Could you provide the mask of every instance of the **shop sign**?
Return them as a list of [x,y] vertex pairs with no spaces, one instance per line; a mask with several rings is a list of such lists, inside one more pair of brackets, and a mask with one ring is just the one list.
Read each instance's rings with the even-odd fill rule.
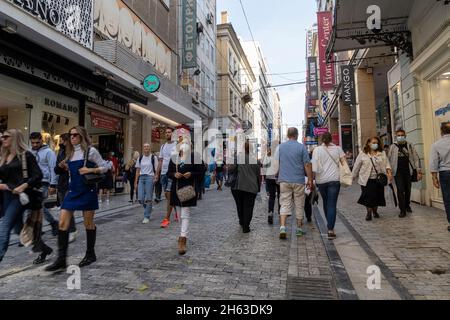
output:
[[326,128],[316,127],[318,128],[314,128],[314,134],[315,136],[319,136],[325,133],[329,132],[329,129],[325,127]]
[[320,76],[320,84],[321,90],[327,91],[332,89],[335,85],[335,73],[333,59],[333,55],[327,64],[326,57],[326,50],[331,36],[332,28],[332,14],[329,10],[325,12],[317,12],[318,20],[318,34],[319,54]]
[[112,99],[107,98],[107,97],[97,94],[96,93],[95,98],[88,97],[87,101],[98,105],[125,115],[129,115],[130,114],[130,110],[129,105],[127,101],[117,96],[113,95]]
[[101,129],[105,129],[117,132],[123,132],[122,123],[122,119],[109,115],[99,112],[92,110],[90,110],[91,123],[92,127],[100,128]]
[[437,117],[441,116],[445,116],[447,112],[450,112],[450,104],[447,105],[447,106],[440,108],[439,109],[435,111],[435,116]]
[[47,98],[44,98],[44,104],[49,107],[77,114],[79,110],[78,107],[68,104],[49,98],[45,97]]
[[87,48],[92,49],[93,39],[93,0],[8,0],[8,1],[59,31],[66,36],[78,42]]
[[306,141],[305,145],[318,145],[318,142],[316,141]]
[[182,25],[183,29],[183,53],[182,68],[185,69],[193,68],[197,67],[197,7],[196,0],[183,0],[183,21]]
[[[94,26],[98,32],[109,39],[116,40],[132,52],[156,68],[163,75],[170,77],[172,64],[172,52],[170,48],[131,10],[123,0],[95,0],[94,21]],[[149,5],[147,0],[143,1],[133,1],[143,3],[138,7],[143,8]]]
[[316,57],[309,57],[308,60],[308,73],[309,95],[309,99],[316,100],[319,98],[319,93],[317,77],[317,68]]
[[342,91],[343,103],[347,106],[356,105],[355,79],[354,72],[354,67],[350,65],[345,65],[347,66],[341,66],[342,83],[343,87],[342,86],[343,93]]
[[160,128],[154,128],[156,129],[152,129],[152,142],[159,143],[161,138],[161,133]]
[[86,88],[78,82],[66,79],[62,77],[51,72],[45,71],[21,59],[16,57],[10,56],[4,53],[0,50],[0,65],[4,65],[14,69],[25,73],[33,76],[39,79],[56,84],[57,85],[79,93],[86,96],[91,97],[95,97],[95,92]]
[[161,85],[161,83],[159,77],[155,75],[151,74],[144,78],[143,82],[143,86],[146,91],[150,93],[153,93],[158,91]]

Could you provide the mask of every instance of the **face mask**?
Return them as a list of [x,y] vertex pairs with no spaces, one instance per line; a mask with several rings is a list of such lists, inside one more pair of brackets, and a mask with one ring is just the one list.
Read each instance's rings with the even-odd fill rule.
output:
[[403,143],[406,142],[406,137],[404,136],[399,136],[398,135],[397,140],[399,143]]
[[371,149],[375,151],[378,150],[379,146],[378,144],[371,144]]

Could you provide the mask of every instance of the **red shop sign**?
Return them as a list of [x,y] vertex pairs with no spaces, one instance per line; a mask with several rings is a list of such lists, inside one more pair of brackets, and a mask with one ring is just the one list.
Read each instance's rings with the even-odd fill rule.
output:
[[91,120],[91,125],[94,127],[98,128],[105,129],[117,132],[123,132],[122,123],[122,119],[106,114],[99,112],[91,110],[90,112]]

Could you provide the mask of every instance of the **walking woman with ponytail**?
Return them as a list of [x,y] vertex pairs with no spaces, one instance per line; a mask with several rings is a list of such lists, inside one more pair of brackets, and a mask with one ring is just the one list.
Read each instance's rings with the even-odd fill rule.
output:
[[66,262],[68,247],[70,221],[75,211],[79,210],[83,211],[84,223],[86,229],[87,241],[87,246],[86,255],[79,264],[80,268],[91,264],[96,261],[95,249],[96,235],[96,227],[94,221],[94,216],[95,212],[99,207],[98,203],[97,188],[95,184],[87,183],[84,175],[100,174],[106,172],[110,169],[97,150],[91,146],[91,142],[86,129],[80,126],[76,126],[69,131],[70,141],[66,148],[66,164],[70,174],[70,180],[69,191],[64,200],[61,206],[61,210],[58,237],[58,256],[55,262],[47,267],[45,271],[56,271],[67,268]]
[[42,224],[42,195],[38,189],[41,187],[43,175],[34,156],[28,149],[23,133],[20,130],[12,129],[5,131],[2,137],[2,141],[0,165],[0,189],[3,202],[3,218],[0,224],[0,262],[8,250],[11,230],[20,222],[24,211],[28,209],[32,211],[30,218],[33,226],[33,237],[32,241],[33,245],[32,252],[41,252],[40,256],[33,263],[38,264],[43,263],[47,255],[51,254],[52,249],[45,244],[41,238]]

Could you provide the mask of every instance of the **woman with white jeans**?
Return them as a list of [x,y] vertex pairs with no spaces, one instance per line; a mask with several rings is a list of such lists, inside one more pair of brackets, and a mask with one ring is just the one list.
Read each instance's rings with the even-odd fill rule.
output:
[[153,184],[157,181],[157,177],[155,177],[155,165],[157,161],[156,157],[151,154],[150,145],[146,143],[143,147],[143,153],[137,161],[135,166],[136,170],[135,187],[138,191],[138,199],[139,203],[143,206],[144,210],[144,217],[143,224],[148,224],[152,210],[153,190]]

